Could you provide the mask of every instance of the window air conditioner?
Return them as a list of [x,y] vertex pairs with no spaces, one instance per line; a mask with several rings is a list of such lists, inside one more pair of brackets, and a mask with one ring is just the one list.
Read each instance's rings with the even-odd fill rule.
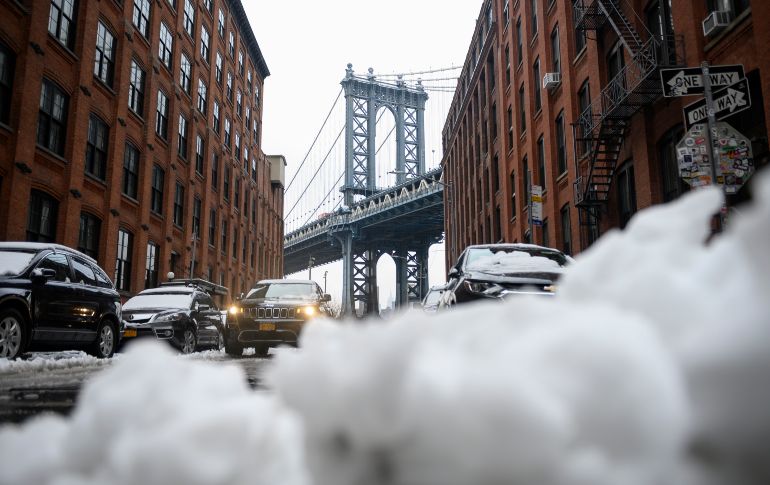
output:
[[543,78],[542,85],[543,89],[552,89],[556,87],[560,84],[561,80],[559,72],[555,72],[551,73],[546,73]]
[[721,11],[717,10],[710,13],[702,23],[704,36],[712,35],[728,25],[731,21],[731,11]]

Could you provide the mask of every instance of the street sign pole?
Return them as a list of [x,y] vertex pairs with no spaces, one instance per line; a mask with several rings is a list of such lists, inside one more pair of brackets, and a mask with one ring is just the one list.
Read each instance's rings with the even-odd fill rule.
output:
[[[709,65],[708,61],[703,61],[701,65],[702,70],[704,93],[708,118],[706,134],[706,139],[709,149],[709,155],[711,170],[711,183],[718,186],[717,175],[717,160],[719,157],[718,149],[714,146],[714,138],[716,130],[716,119],[715,108],[712,93],[711,82],[709,76]],[[721,209],[718,217],[716,232],[721,232],[723,225],[723,214]],[[725,199],[725,204],[727,203],[726,192],[723,185],[723,192]]]

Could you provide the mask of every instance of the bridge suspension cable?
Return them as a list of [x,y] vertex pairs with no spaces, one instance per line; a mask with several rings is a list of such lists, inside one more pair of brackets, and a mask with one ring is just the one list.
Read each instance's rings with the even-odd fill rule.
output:
[[306,154],[302,161],[295,172],[292,178],[287,185],[286,192],[291,186],[308,158],[309,155],[316,143],[323,130],[332,114],[341,96],[343,89],[341,88],[337,95],[334,102],[325,119]]
[[417,71],[405,73],[397,73],[381,74],[377,74],[377,77],[389,77],[408,76],[412,76],[426,74],[430,74],[440,72],[452,71],[453,70],[462,69],[462,66],[452,66],[450,67],[440,68],[429,70]]

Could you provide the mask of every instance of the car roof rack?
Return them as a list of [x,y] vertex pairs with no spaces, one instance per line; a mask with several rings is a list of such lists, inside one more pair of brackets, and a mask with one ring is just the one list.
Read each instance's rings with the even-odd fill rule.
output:
[[222,295],[226,296],[230,293],[227,288],[209,281],[198,278],[188,279],[181,278],[171,280],[171,281],[160,283],[160,287],[182,286],[197,287],[209,293],[209,294]]

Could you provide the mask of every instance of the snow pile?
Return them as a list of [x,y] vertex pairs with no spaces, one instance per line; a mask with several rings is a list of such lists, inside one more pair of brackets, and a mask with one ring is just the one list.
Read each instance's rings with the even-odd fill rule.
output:
[[[0,375],[5,374],[23,372],[40,372],[61,369],[78,368],[107,366],[113,363],[111,359],[100,359],[90,355],[82,351],[64,351],[62,352],[46,352],[32,353],[29,358],[25,360],[19,359],[10,360],[5,358],[0,358]],[[115,359],[120,358],[116,354]]]
[[70,485],[123,484],[163,485],[175,483],[194,484],[276,484],[303,485],[308,483],[301,446],[302,428],[295,415],[278,405],[274,399],[249,390],[240,368],[179,359],[164,345],[154,342],[136,342],[126,355],[84,387],[72,418],[44,417],[36,419],[21,427],[0,428],[0,455],[4,464],[0,469],[0,484],[66,484]]
[[710,215],[718,211],[722,194],[712,189],[697,191],[678,202],[641,212],[626,231],[607,234],[565,274],[559,297],[547,300],[518,298],[503,305],[474,305],[429,319],[417,313],[402,315],[387,326],[318,324],[304,334],[301,352],[278,356],[266,380],[305,421],[308,464],[318,485],[377,484],[470,484],[533,483],[541,485],[770,484],[770,310],[770,258],[767,253],[770,236],[770,176],[766,174],[755,188],[759,202],[734,221],[728,231],[707,245]]

